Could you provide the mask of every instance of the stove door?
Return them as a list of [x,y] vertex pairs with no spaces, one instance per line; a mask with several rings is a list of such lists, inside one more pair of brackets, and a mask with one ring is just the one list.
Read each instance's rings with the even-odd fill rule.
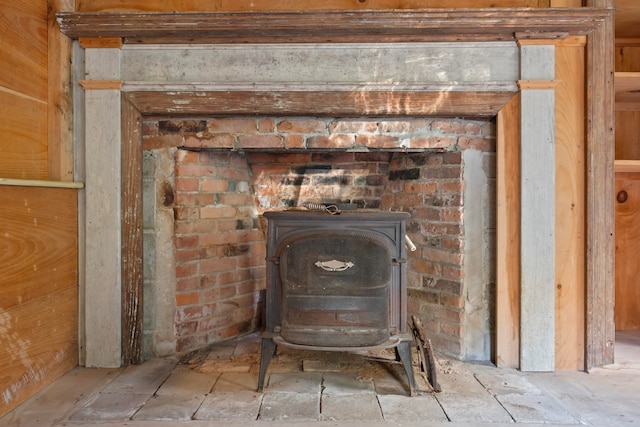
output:
[[330,347],[357,347],[377,345],[389,340],[389,292],[391,280],[393,245],[376,232],[341,230],[324,230],[302,233],[283,243],[280,255],[280,275],[282,286],[281,335],[284,340],[294,344]]

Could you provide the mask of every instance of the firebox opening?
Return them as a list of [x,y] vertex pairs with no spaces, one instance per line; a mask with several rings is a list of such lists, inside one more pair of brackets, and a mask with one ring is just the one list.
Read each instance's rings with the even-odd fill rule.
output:
[[[491,360],[495,242],[495,124],[487,120],[420,118],[413,119],[241,118],[147,119],[143,126],[145,151],[144,174],[144,236],[145,264],[144,351],[146,356],[180,354],[260,328],[265,284],[265,211],[302,206],[303,202],[336,203],[358,209],[408,212],[407,233],[418,249],[408,254],[408,315],[418,315],[430,334],[435,350],[445,355],[466,360]],[[166,186],[174,189],[174,204],[166,205]]]

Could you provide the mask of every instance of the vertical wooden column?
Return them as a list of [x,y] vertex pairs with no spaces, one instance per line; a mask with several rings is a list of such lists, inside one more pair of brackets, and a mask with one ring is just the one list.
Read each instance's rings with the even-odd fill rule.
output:
[[79,81],[85,91],[85,154],[86,177],[85,182],[85,237],[86,241],[85,268],[85,295],[84,304],[87,315],[85,319],[85,364],[89,367],[120,367],[122,362],[121,343],[122,338],[121,327],[121,249],[122,245],[121,232],[122,215],[121,200],[121,110],[120,50],[117,41],[102,40],[98,43],[92,40],[80,40],[81,46],[85,48],[85,80]]
[[521,91],[521,197],[521,249],[520,268],[521,272],[520,353],[520,368],[524,371],[553,371],[555,367],[555,175],[555,47],[552,40],[519,40],[521,56],[521,79],[519,83]]

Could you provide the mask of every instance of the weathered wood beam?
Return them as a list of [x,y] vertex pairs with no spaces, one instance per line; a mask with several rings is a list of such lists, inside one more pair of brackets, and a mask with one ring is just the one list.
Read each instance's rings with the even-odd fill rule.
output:
[[230,91],[208,92],[174,91],[169,92],[139,91],[126,93],[127,99],[145,115],[174,116],[199,115],[306,115],[311,114],[334,117],[385,116],[458,116],[493,117],[518,91],[472,92],[402,92],[364,91],[302,92]]
[[405,42],[443,40],[455,41],[492,40],[515,40],[514,32],[570,32],[575,35],[589,33],[595,24],[605,19],[611,11],[603,8],[566,8],[538,9],[507,8],[503,9],[426,9],[406,11],[351,11],[257,12],[194,13],[61,13],[57,15],[61,31],[71,38],[88,37],[122,37],[126,43],[219,43],[332,42],[360,42],[375,41],[384,42],[401,41]]

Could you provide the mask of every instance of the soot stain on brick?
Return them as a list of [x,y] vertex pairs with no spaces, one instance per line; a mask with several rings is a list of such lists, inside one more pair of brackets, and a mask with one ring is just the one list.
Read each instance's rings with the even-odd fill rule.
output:
[[175,200],[175,196],[173,188],[170,183],[166,181],[162,183],[160,190],[161,194],[162,205],[165,207],[169,207],[173,204]]
[[402,180],[415,180],[420,178],[420,168],[413,168],[411,169],[395,170],[390,172],[389,177],[389,181]]

